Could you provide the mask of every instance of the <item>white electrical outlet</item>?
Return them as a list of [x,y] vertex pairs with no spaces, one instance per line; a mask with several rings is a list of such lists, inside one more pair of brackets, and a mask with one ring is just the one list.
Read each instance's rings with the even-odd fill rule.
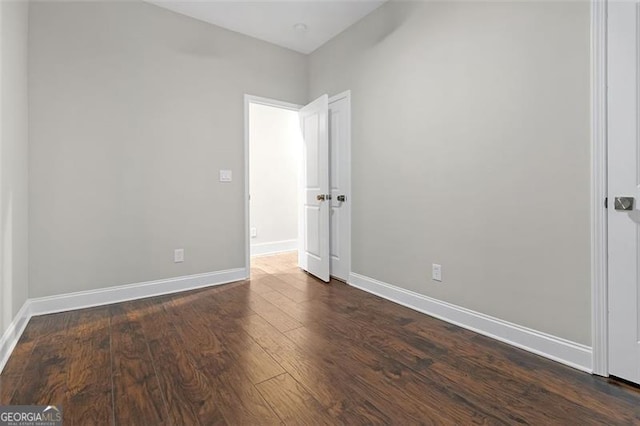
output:
[[442,280],[442,266],[439,264],[432,264],[432,278],[433,280],[441,282]]
[[257,228],[253,227],[251,228],[250,229],[250,234],[251,238],[256,238],[257,236]]
[[177,263],[184,262],[184,249],[175,249],[174,252],[174,263]]

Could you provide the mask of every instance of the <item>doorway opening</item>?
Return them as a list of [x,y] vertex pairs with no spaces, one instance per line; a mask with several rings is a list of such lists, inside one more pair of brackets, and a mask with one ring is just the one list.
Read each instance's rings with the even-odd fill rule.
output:
[[297,253],[299,242],[298,216],[299,208],[299,179],[302,153],[301,149],[302,145],[298,114],[299,106],[256,97],[248,97],[246,107],[247,131],[249,203],[249,215],[248,219],[249,229],[249,263],[251,257],[272,255],[286,253]]
[[351,153],[350,92],[346,91],[331,98],[325,95],[304,106],[249,95],[245,95],[245,235],[246,270],[249,278],[252,257],[289,253],[292,259],[297,258],[299,267],[327,283],[332,277],[346,282],[350,273],[351,235],[351,186],[350,157]]

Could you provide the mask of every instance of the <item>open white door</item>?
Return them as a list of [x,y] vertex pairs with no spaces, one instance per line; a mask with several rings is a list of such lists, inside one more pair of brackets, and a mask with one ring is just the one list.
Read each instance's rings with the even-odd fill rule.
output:
[[608,234],[609,271],[608,288],[609,310],[609,374],[640,384],[640,291],[638,266],[640,257],[640,211],[637,206],[640,195],[640,143],[637,131],[640,124],[639,110],[640,90],[639,71],[640,45],[638,41],[640,26],[640,5],[637,0],[629,2],[608,2],[608,182]]
[[330,279],[330,260],[329,229],[330,212],[329,169],[328,118],[328,95],[323,95],[300,110],[299,114],[303,139],[303,163],[301,172],[302,188],[302,201],[301,205],[299,267],[328,283]]

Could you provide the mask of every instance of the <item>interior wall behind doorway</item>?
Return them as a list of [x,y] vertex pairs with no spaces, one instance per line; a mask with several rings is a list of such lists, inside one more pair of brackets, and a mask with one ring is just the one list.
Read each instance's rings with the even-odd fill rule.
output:
[[250,241],[251,247],[251,255],[258,255],[293,250],[297,249],[298,231],[298,176],[301,154],[301,139],[298,112],[259,104],[250,104],[249,140],[250,174],[250,225],[252,232]]

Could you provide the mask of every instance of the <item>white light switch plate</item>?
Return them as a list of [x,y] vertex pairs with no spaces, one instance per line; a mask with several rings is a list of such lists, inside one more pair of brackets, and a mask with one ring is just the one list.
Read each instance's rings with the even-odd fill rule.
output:
[[256,238],[257,236],[257,228],[253,227],[250,230],[250,235],[252,238]]
[[436,281],[442,281],[442,268],[440,264],[432,264],[432,279]]
[[232,180],[232,171],[230,170],[220,170],[219,173],[219,181],[222,182],[231,182]]

